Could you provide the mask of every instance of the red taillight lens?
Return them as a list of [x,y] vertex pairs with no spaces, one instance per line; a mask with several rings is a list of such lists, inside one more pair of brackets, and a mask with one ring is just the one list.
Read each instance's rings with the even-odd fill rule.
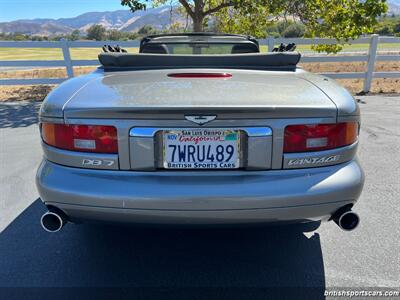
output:
[[232,74],[226,73],[172,73],[167,75],[169,76],[167,77],[180,78],[231,78],[232,76]]
[[298,152],[321,151],[341,147],[352,144],[357,140],[358,134],[358,122],[347,122],[349,123],[327,124],[303,125],[290,125],[285,128],[284,139],[284,153]]
[[47,144],[61,149],[85,152],[104,153],[118,153],[117,132],[116,128],[112,126],[84,125],[70,125],[62,124],[42,123],[41,127],[42,139]]

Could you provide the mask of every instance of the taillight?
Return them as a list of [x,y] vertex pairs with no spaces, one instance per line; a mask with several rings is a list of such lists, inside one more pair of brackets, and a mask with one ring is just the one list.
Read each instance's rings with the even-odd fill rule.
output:
[[117,132],[116,128],[112,126],[94,125],[73,125],[63,124],[41,123],[41,132],[43,141],[47,144],[61,149],[84,152],[105,153],[118,153]]
[[284,139],[284,153],[318,151],[332,149],[352,144],[358,139],[358,122],[346,122],[348,123],[326,124],[300,125],[290,125],[285,128]]

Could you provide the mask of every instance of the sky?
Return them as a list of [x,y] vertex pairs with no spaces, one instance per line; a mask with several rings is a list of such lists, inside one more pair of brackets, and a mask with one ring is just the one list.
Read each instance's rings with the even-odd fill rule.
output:
[[120,6],[120,0],[0,0],[0,22],[10,21],[20,19],[51,18],[58,19],[56,18],[73,17],[86,12],[99,11],[111,11],[128,8]]

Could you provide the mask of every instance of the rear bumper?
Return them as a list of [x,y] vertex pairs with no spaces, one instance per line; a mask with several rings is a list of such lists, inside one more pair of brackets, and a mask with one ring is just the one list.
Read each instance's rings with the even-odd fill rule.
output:
[[334,211],[345,205],[355,203],[360,195],[364,181],[364,174],[356,160],[333,166],[307,169],[258,171],[188,171],[172,172],[168,171],[152,172],[115,171],[81,169],[62,166],[44,160],[38,170],[36,181],[40,197],[45,204],[57,207],[65,212],[73,220],[89,220],[163,224],[220,224],[261,223],[285,221],[298,222],[322,220],[329,218]]

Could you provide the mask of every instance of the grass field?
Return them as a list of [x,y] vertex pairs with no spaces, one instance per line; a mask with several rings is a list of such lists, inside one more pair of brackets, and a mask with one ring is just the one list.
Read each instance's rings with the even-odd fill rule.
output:
[[[0,60],[63,60],[62,50],[57,48],[0,48]],[[70,51],[71,55],[71,59],[76,60],[82,60],[97,59],[98,54],[101,52],[101,48],[71,48]],[[137,53],[139,48],[127,48],[128,52],[133,53]]]
[[[0,48],[0,60],[62,60],[63,57],[61,49],[55,48]],[[100,48],[71,48],[71,58],[74,60],[80,60],[97,59],[97,56],[101,50]],[[361,51],[367,51],[369,44],[355,44],[353,45],[346,45],[343,50],[344,52]],[[400,52],[400,45],[395,43],[389,43],[387,44],[382,44],[378,45],[378,51],[396,51]],[[308,53],[313,52],[311,49],[311,45],[298,45],[297,50],[301,52]],[[137,53],[139,48],[127,48],[128,52],[133,53]],[[267,52],[267,46],[261,46],[261,52]]]

